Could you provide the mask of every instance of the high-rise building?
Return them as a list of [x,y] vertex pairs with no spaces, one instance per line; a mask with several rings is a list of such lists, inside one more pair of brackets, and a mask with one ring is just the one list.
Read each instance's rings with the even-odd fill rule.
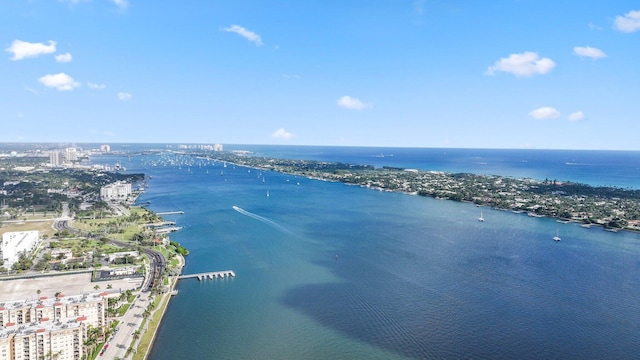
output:
[[70,147],[72,148],[66,148],[65,151],[65,157],[67,161],[68,162],[77,161],[78,159],[78,153],[76,148]]
[[59,151],[55,150],[54,150],[49,153],[50,166],[53,167],[58,167],[61,165],[60,160],[60,155]]
[[108,152],[112,151],[110,149],[110,145],[105,144],[100,146],[100,151],[103,152]]
[[105,329],[107,325],[107,319],[106,315],[107,303],[106,293],[95,293],[68,297],[62,296],[52,298],[42,297],[36,300],[15,300],[0,302],[0,360],[24,360],[52,358],[63,360],[80,360],[84,353],[83,344],[87,337],[87,330],[89,326]]
[[104,200],[125,200],[131,193],[131,184],[118,181],[118,182],[113,183],[102,187],[100,191],[101,198]]

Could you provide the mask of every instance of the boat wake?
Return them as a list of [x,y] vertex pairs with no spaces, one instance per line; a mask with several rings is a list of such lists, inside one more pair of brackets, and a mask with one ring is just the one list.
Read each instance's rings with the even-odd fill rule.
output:
[[231,207],[236,211],[242,214],[262,222],[274,228],[283,232],[291,234],[291,231],[271,220],[253,213],[247,211],[235,205]]

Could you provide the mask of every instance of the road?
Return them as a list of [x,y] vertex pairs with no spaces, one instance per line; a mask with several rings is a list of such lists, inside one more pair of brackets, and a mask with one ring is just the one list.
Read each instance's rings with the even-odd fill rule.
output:
[[[125,358],[125,354],[128,348],[136,343],[133,337],[133,333],[138,330],[143,320],[143,314],[149,302],[150,292],[154,287],[160,285],[162,274],[166,266],[166,260],[161,252],[147,248],[141,248],[141,250],[149,259],[149,264],[147,269],[147,275],[136,298],[127,312],[121,318],[117,319],[119,322],[118,329],[107,342],[108,346],[98,358],[108,359]],[[59,231],[64,230],[83,236],[91,237],[89,233],[70,227],[71,218],[69,216],[68,204],[63,204],[63,209],[62,216],[54,221],[54,228]],[[113,239],[108,241],[120,247],[132,249],[138,249],[137,245]],[[98,239],[100,235],[93,235],[93,238]]]

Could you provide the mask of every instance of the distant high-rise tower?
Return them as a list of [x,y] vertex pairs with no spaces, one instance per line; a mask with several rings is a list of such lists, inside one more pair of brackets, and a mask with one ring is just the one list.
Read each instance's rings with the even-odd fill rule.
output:
[[214,151],[223,151],[223,145],[221,144],[215,144],[214,147]]
[[110,152],[110,145],[104,144],[106,145],[101,145],[100,147],[100,151],[103,152]]
[[66,148],[66,160],[69,162],[78,160],[78,157],[76,148]]
[[60,153],[56,150],[49,152],[50,167],[59,167],[60,165]]

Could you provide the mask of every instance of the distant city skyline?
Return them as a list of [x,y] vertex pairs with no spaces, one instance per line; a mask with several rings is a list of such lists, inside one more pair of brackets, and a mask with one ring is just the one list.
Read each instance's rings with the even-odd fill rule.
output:
[[0,19],[0,117],[2,121],[1,142],[270,144],[355,146],[638,150],[640,74],[640,4],[633,0],[562,3],[549,0],[501,0],[489,2],[409,0],[403,1],[292,1],[218,0],[192,3],[128,0],[18,0],[4,4]]

